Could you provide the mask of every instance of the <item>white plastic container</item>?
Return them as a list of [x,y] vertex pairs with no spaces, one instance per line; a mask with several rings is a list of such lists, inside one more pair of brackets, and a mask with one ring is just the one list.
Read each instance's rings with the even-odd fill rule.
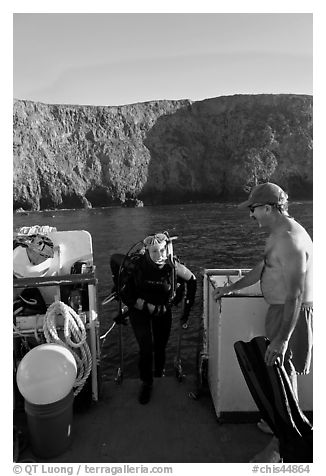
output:
[[[203,287],[203,317],[205,340],[204,351],[208,358],[208,383],[217,416],[220,418],[222,413],[235,412],[254,412],[258,411],[254,401],[249,391],[238,363],[234,349],[234,343],[239,340],[250,341],[254,336],[265,335],[264,329],[265,317],[268,306],[261,294],[259,283],[244,289],[233,295],[226,296],[217,302],[212,297],[213,288],[212,281],[217,286],[222,286],[229,282],[237,280],[249,270],[230,269],[211,269],[205,271]],[[309,375],[298,377],[300,407],[305,411],[312,411],[313,407],[312,382],[312,369]]]

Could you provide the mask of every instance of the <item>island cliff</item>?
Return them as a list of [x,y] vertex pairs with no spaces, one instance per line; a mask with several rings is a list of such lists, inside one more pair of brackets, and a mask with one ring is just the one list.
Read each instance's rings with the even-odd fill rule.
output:
[[289,191],[290,198],[311,198],[313,177],[312,116],[312,96],[286,94],[282,95],[244,95],[226,96],[193,102],[186,100],[173,101],[163,100],[120,106],[92,106],[52,105],[23,100],[14,100],[13,122],[14,142],[13,187],[14,209],[34,210],[106,206],[138,199],[147,204],[173,203],[193,200],[239,200],[246,195],[245,188],[270,179]]

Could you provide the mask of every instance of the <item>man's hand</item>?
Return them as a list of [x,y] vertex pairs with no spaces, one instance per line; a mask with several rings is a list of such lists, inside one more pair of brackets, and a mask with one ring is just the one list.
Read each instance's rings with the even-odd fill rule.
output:
[[222,287],[217,287],[213,292],[213,296],[214,300],[218,300],[225,295],[230,294],[231,292],[229,288],[229,286],[224,286]]
[[281,341],[277,339],[273,339],[270,343],[266,350],[265,357],[265,361],[266,365],[271,366],[278,360],[281,366],[282,366],[284,362],[284,358],[286,351],[288,347],[288,341]]

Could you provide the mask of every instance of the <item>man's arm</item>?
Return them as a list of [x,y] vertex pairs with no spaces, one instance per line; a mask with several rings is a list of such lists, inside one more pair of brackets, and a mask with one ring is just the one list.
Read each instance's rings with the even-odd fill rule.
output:
[[278,246],[278,258],[281,265],[284,280],[286,287],[286,298],[284,307],[282,324],[277,336],[271,342],[266,351],[265,360],[268,365],[273,365],[278,358],[282,366],[284,360],[284,356],[287,349],[289,340],[296,326],[301,306],[304,289],[307,260],[305,250],[294,240],[289,237],[280,242]]
[[262,271],[264,266],[264,261],[261,261],[242,278],[234,283],[230,284],[231,285],[216,288],[213,293],[213,298],[216,300],[220,299],[222,296],[252,285],[259,281],[261,276]]

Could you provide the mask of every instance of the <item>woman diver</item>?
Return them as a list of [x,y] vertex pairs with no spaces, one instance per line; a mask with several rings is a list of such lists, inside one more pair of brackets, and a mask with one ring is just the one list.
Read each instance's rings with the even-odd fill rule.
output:
[[129,317],[139,348],[139,374],[141,382],[141,386],[138,399],[141,404],[145,404],[150,401],[153,383],[153,377],[160,377],[164,376],[165,351],[171,331],[172,321],[172,306],[184,298],[183,311],[180,321],[182,325],[187,322],[191,308],[194,302],[196,290],[196,277],[187,267],[182,264],[173,256],[172,241],[167,232],[151,235],[143,240],[143,250],[131,259],[120,254],[114,254],[111,258],[111,268],[118,295],[129,308]]

